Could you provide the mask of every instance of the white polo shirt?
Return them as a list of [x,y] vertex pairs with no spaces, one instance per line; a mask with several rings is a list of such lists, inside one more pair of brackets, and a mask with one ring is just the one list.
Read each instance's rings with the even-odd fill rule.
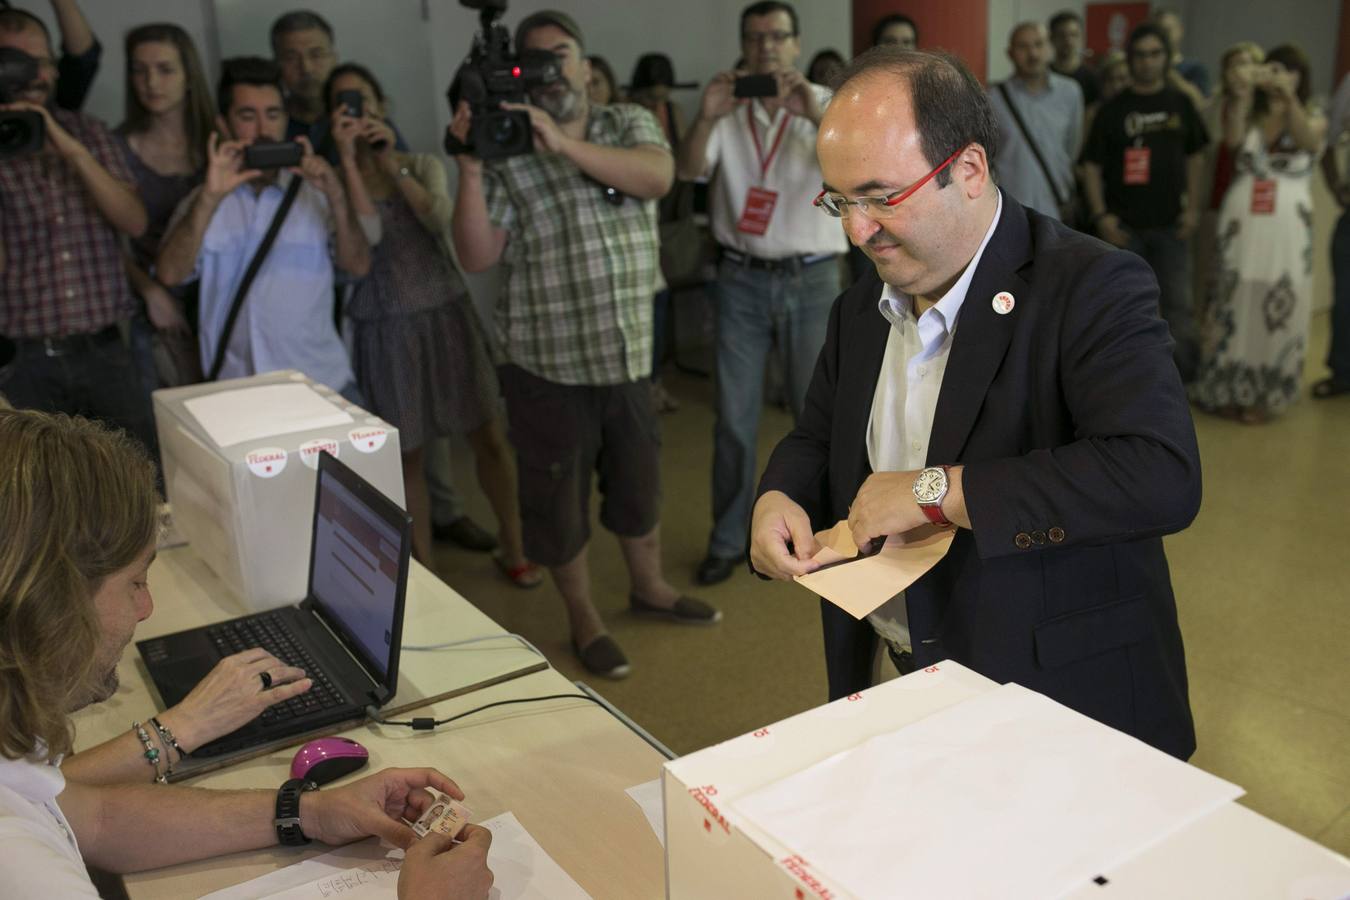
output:
[[[716,121],[707,144],[705,173],[712,177],[711,221],[713,237],[721,246],[765,259],[847,252],[847,242],[840,220],[826,215],[811,205],[821,188],[822,178],[816,155],[817,126],[803,116],[792,115],[782,105],[772,117],[756,98]],[[751,187],[777,193],[772,215],[762,236],[737,229]],[[832,96],[830,90],[812,83],[819,107],[823,110]],[[779,143],[766,172],[762,174],[761,158],[767,158],[775,143]]]
[[66,783],[58,764],[37,763],[27,759],[11,760],[0,756],[0,845],[5,849],[0,859],[0,895],[16,897],[77,897],[98,898],[98,893],[90,881],[73,832],[56,802]]
[[[1002,195],[1000,190],[995,215],[974,256],[951,289],[915,321],[913,298],[885,284],[879,302],[880,310],[891,326],[875,391],[866,439],[869,464],[874,472],[911,471],[925,467],[934,416],[959,314],[983,253],[1001,218]],[[867,617],[880,637],[903,647],[911,646],[904,592],[899,593]],[[933,464],[950,464],[952,460],[935,460]]]

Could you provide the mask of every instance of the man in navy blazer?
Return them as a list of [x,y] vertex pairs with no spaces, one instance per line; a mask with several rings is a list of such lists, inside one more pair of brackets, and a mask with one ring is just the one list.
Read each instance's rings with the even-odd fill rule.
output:
[[941,54],[877,48],[854,61],[821,124],[817,147],[826,187],[817,202],[873,260],[876,269],[837,299],[801,418],[774,451],[761,481],[751,528],[751,566],[759,574],[782,579],[815,570],[816,532],[846,518],[857,545],[888,536],[918,537],[940,527],[957,528],[947,556],[899,597],[862,621],[822,600],[830,696],[836,698],[869,686],[879,635],[901,666],[954,659],[999,682],[1017,682],[1183,759],[1195,749],[1181,636],[1161,536],[1186,528],[1199,510],[1201,487],[1198,447],[1153,274],[1140,258],[1064,227],[998,190],[993,175],[998,129],[984,91],[959,61]]

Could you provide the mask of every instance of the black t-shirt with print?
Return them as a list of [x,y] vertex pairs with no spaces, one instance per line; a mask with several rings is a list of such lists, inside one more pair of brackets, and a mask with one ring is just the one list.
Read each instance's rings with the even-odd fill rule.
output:
[[1209,141],[1205,127],[1188,96],[1168,87],[1155,94],[1139,94],[1127,89],[1100,108],[1082,153],[1083,159],[1102,168],[1106,207],[1128,226],[1139,228],[1162,227],[1175,223],[1182,209],[1182,199],[1187,190],[1186,169],[1187,157],[1201,150]]

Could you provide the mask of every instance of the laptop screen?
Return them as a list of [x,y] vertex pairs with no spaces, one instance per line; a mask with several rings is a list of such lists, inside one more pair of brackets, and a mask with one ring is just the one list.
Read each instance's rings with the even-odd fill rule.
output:
[[[398,597],[406,556],[403,531],[339,479],[340,464],[319,465],[310,586],[311,598],[322,616],[373,674],[386,683],[397,642],[401,642]],[[367,484],[363,493],[377,493]],[[374,498],[392,506],[382,495]]]

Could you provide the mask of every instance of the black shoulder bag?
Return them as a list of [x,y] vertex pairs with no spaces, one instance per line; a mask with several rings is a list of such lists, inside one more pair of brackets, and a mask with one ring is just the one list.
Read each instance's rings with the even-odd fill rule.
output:
[[1056,202],[1061,219],[1064,223],[1072,228],[1078,228],[1076,207],[1071,196],[1067,198],[1062,195],[1037,144],[1022,118],[1007,89],[1006,83],[1000,83],[998,89],[1017,126],[1038,164]]
[[269,225],[268,230],[249,263],[235,293],[213,360],[207,375],[207,381],[215,381],[219,376],[238,316],[252,282],[271,248],[303,182],[303,177],[295,175]]

